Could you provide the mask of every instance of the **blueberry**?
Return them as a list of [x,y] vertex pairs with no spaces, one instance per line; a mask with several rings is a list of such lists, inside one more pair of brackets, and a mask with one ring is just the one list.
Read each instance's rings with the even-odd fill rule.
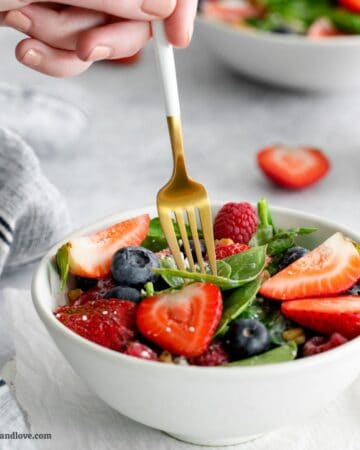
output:
[[130,287],[128,287],[116,286],[116,287],[110,290],[105,296],[105,298],[110,299],[114,299],[113,298],[117,299],[128,300],[137,303],[140,301],[141,297],[140,291],[134,288]]
[[82,290],[83,291],[87,291],[97,285],[98,281],[97,279],[89,278],[78,276],[76,276],[76,287]]
[[279,266],[279,270],[282,270],[309,252],[310,251],[302,247],[297,246],[291,248],[287,250],[280,261]]
[[157,274],[153,273],[152,269],[160,267],[159,259],[157,257],[154,253],[147,249],[142,247],[125,247],[116,252],[112,259],[111,270],[113,277],[117,284],[123,286],[127,286],[139,288],[143,287],[145,283],[150,282],[155,283],[158,278]]
[[271,342],[269,333],[266,327],[259,321],[255,319],[238,319],[231,324],[229,329],[224,338],[224,343],[233,360],[250,357],[264,352],[269,349]]
[[358,296],[360,295],[360,284],[357,284],[355,285],[346,292],[347,295],[351,295]]
[[[196,252],[194,242],[193,240],[189,239],[189,244],[194,261],[196,262],[197,260]],[[206,254],[206,249],[204,240],[200,239],[199,240],[202,257],[205,258]],[[185,256],[185,248],[183,244],[183,242],[180,246],[180,250]]]

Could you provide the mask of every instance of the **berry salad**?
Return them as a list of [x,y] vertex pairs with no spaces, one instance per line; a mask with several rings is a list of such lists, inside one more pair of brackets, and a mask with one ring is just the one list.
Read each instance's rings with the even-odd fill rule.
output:
[[303,35],[314,38],[330,37],[351,34],[360,34],[360,0],[355,0],[203,0],[200,4],[200,14],[207,18],[229,24],[235,27],[250,28],[281,34]]
[[[56,257],[62,288],[68,287],[68,305],[60,306],[54,313],[56,318],[72,331],[101,346],[130,356],[164,363],[203,366],[248,366],[281,362],[310,356],[335,348],[360,335],[360,259],[359,246],[338,231],[315,249],[300,247],[298,238],[318,231],[309,227],[281,229],[274,224],[266,199],[260,199],[256,209],[248,203],[226,203],[217,213],[214,223],[217,265],[217,276],[213,275],[209,268],[205,274],[188,270],[178,270],[170,252],[158,219],[143,215],[122,222],[91,235],[74,238],[59,248]],[[202,247],[203,259],[207,260],[205,246]],[[174,225],[182,249],[179,229]],[[197,261],[197,254],[193,247],[193,258]],[[189,266],[184,256],[185,267]]]

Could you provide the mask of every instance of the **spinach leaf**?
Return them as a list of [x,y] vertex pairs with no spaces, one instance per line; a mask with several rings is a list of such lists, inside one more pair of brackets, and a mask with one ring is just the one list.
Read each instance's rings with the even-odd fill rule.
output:
[[290,361],[295,359],[297,355],[297,345],[294,341],[290,341],[290,342],[281,346],[259,355],[227,364],[226,367],[243,366],[254,366],[266,364],[278,363],[283,362]]
[[[215,276],[209,273],[201,274],[203,273],[185,271],[169,268],[161,268],[153,269],[154,272],[164,276],[170,276],[199,281],[212,282],[224,290],[233,289],[243,285],[257,278],[264,268],[266,256],[266,247],[264,246],[253,248],[245,252],[223,259],[222,262],[218,262],[218,266],[221,269],[219,275]],[[230,279],[228,274],[229,274],[227,266],[231,267]],[[224,270],[227,270],[227,276],[220,276],[224,274]],[[225,262],[226,266],[222,263]]]
[[246,282],[250,281],[257,277],[262,271],[265,265],[266,259],[266,246],[258,246],[250,249],[244,252],[233,255],[223,259],[223,261],[231,267],[231,279],[236,280],[242,280]]
[[166,270],[170,269],[173,270],[177,270],[177,268],[176,264],[174,260],[170,255],[169,257],[165,257],[160,259],[160,267],[164,269],[165,269],[165,273],[161,273],[162,278],[163,278],[168,285],[173,288],[179,288],[183,286],[184,284],[184,279],[178,276],[171,275],[166,273]]
[[247,308],[254,299],[260,287],[260,281],[257,279],[235,290],[224,302],[224,307],[221,319],[217,330],[214,336],[220,335],[224,335],[227,331],[229,327],[229,323],[240,315],[243,310]]
[[249,246],[257,246],[267,244],[273,237],[276,233],[276,229],[273,223],[267,200],[265,198],[261,198],[257,205],[258,213],[259,223],[257,231],[254,235],[250,241]]
[[70,245],[71,244],[67,243],[60,247],[56,254],[56,263],[60,277],[61,283],[61,290],[63,290],[64,289],[68,279],[69,273],[70,264],[69,255],[69,247]]
[[227,278],[231,278],[232,269],[230,265],[223,260],[219,260],[216,262],[217,266],[217,276]]
[[294,228],[286,230],[279,230],[274,236],[268,243],[268,254],[272,256],[278,255],[283,253],[290,248],[296,245],[296,237],[303,235],[310,234],[318,230],[317,228],[307,227],[303,227],[299,228]]
[[[154,252],[160,251],[168,247],[168,245],[165,236],[161,227],[159,218],[157,217],[150,220],[149,230],[146,239],[143,241],[142,246]],[[180,231],[177,223],[173,220],[174,230],[177,238],[180,239],[181,237]],[[190,226],[186,225],[187,236],[191,237],[191,233]],[[203,237],[202,231],[198,229],[199,238]]]

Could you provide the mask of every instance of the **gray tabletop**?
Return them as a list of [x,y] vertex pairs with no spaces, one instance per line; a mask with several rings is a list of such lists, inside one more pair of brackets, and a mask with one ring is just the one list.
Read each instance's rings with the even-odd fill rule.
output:
[[[190,173],[206,185],[212,198],[256,201],[263,194],[273,203],[321,214],[351,227],[359,228],[360,210],[358,206],[360,155],[360,92],[348,92],[344,94],[321,94],[284,91],[245,80],[222,66],[195,34],[195,40],[187,51],[177,51],[177,62],[187,155]],[[90,112],[89,128],[72,150],[43,159],[42,164],[48,176],[59,188],[67,198],[76,227],[111,213],[154,203],[156,192],[169,176],[171,169],[171,158],[160,92],[152,50],[148,48],[139,64],[131,66],[118,66],[110,64],[97,64],[83,76],[65,80],[52,79],[31,71],[16,62],[13,53],[19,34],[1,28],[0,33],[1,53],[0,80],[30,86],[36,85],[84,105]],[[330,156],[333,166],[330,176],[320,184],[303,192],[286,192],[267,183],[256,167],[255,153],[260,147],[275,142],[316,145],[324,149]],[[1,279],[1,286],[29,287],[33,267],[29,266]],[[6,336],[0,336],[0,347],[9,346]]]

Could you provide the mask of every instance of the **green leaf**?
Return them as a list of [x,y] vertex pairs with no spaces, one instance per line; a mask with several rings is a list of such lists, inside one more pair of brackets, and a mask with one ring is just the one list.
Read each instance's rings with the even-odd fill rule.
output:
[[257,231],[254,235],[250,241],[249,246],[257,246],[267,244],[272,238],[276,232],[276,229],[273,223],[272,217],[270,211],[267,200],[265,198],[261,198],[258,203],[257,208],[258,212],[259,224]]
[[[150,221],[149,230],[146,239],[143,241],[142,246],[154,252],[158,252],[168,247],[168,244],[160,224],[160,220],[157,216]],[[180,231],[177,222],[173,221],[174,226],[174,230],[177,238],[180,239],[181,237]],[[191,233],[190,226],[186,225],[187,236],[191,237]],[[199,238],[203,237],[202,231],[198,229]]]
[[248,282],[253,280],[261,273],[264,268],[266,260],[266,246],[258,246],[244,252],[233,255],[222,260],[231,267],[231,279],[236,280],[243,280],[244,282]]
[[268,364],[279,363],[294,360],[297,355],[297,345],[294,341],[290,341],[290,342],[286,344],[271,350],[262,354],[245,359],[238,361],[232,362],[226,365],[226,367],[243,366],[254,366]]
[[152,282],[148,282],[144,285],[144,289],[145,291],[146,297],[150,297],[154,295],[155,291],[154,290],[154,286]]
[[64,289],[68,279],[70,263],[69,258],[69,250],[70,244],[68,243],[60,247],[56,255],[56,262],[60,277],[61,283],[61,290],[63,290]]
[[249,305],[254,299],[260,287],[260,280],[255,280],[235,290],[224,302],[224,307],[221,319],[217,330],[214,336],[220,335],[224,335],[228,329],[229,323],[237,318]]
[[232,270],[230,265],[228,264],[223,260],[218,260],[216,261],[217,269],[217,276],[227,278],[231,278],[231,274]]
[[[219,275],[215,276],[211,274],[205,274],[194,272],[185,271],[169,268],[163,268],[153,269],[154,272],[167,277],[177,277],[197,281],[210,282],[215,284],[224,290],[233,289],[241,286],[257,278],[260,274],[265,266],[266,252],[266,247],[257,247],[244,252],[221,260],[231,267],[231,278]],[[217,266],[222,270],[219,272],[224,273],[224,270],[228,270],[223,262]]]
[[283,253],[290,248],[296,245],[296,239],[298,236],[310,234],[317,231],[317,228],[307,227],[303,227],[299,228],[293,228],[286,230],[279,230],[275,235],[268,243],[268,255],[275,256]]
[[178,276],[167,273],[169,269],[172,270],[177,270],[177,267],[173,257],[169,256],[170,257],[165,257],[160,259],[160,268],[165,269],[165,272],[161,273],[160,274],[164,280],[170,287],[175,288],[179,288],[183,286],[184,284],[184,279]]

